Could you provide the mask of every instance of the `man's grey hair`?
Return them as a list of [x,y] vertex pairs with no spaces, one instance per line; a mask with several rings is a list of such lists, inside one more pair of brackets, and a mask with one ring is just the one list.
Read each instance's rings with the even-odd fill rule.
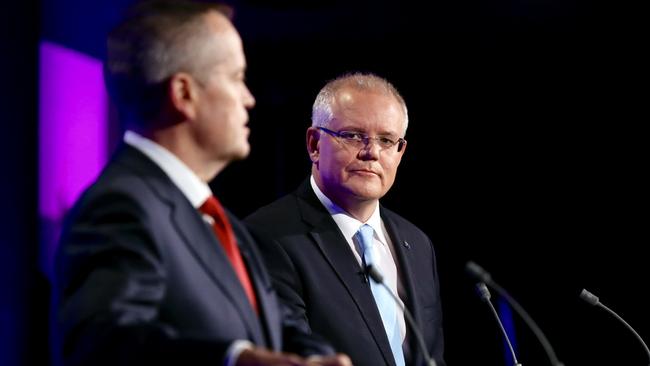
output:
[[125,20],[110,32],[107,42],[107,56],[105,66],[105,78],[108,89],[121,112],[128,114],[130,118],[143,123],[154,119],[159,111],[165,91],[165,84],[173,74],[180,72],[187,72],[201,82],[207,72],[215,63],[215,57],[209,55],[218,52],[217,45],[208,41],[211,33],[204,16],[213,10],[231,19],[232,9],[223,5],[177,0],[152,0],[141,2],[132,7]]
[[405,134],[408,126],[408,111],[404,99],[394,86],[390,82],[383,78],[371,73],[364,73],[357,72],[346,74],[329,81],[320,91],[316,98],[312,108],[312,127],[328,127],[333,118],[332,104],[334,104],[337,93],[345,87],[351,87],[357,90],[365,90],[384,93],[384,94],[393,96],[403,108],[404,118],[404,127],[403,134]]

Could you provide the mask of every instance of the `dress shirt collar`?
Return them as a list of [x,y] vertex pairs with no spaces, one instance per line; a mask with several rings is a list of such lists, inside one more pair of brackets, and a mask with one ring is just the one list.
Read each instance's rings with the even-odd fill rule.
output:
[[156,165],[160,167],[172,181],[182,192],[193,206],[198,209],[212,193],[208,184],[200,179],[190,168],[171,152],[159,144],[132,131],[126,131],[124,135],[124,142],[140,151],[153,161]]
[[375,239],[379,240],[383,245],[387,245],[387,241],[384,232],[382,221],[380,215],[379,203],[378,202],[370,218],[364,223],[351,216],[343,209],[330,200],[318,187],[312,174],[310,178],[310,184],[317,197],[330,214],[350,244],[352,243],[352,239],[356,233],[363,224],[368,224],[375,230]]

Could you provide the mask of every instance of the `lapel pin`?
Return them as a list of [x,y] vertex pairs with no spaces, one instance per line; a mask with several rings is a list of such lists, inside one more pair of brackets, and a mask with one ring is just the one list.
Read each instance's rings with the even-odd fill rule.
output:
[[406,240],[405,242],[404,240],[403,245],[406,249],[410,249],[411,246],[410,245]]

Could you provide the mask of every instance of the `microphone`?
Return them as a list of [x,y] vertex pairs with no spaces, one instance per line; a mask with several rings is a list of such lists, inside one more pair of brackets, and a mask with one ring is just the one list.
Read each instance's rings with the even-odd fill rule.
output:
[[612,315],[618,320],[624,324],[636,337],[640,341],[649,357],[650,359],[650,351],[647,345],[640,336],[628,323],[612,310],[600,302],[598,297],[593,294],[585,289],[583,289],[580,294],[580,298],[586,302],[593,306],[601,307],[602,308]]
[[518,361],[510,340],[506,331],[500,319],[496,310],[490,300],[491,296],[490,292],[485,283],[481,282],[476,284],[477,291],[482,300],[488,304],[500,328],[510,350],[514,365],[517,366],[523,366]]
[[383,277],[379,271],[372,265],[366,266],[366,271],[372,280],[384,287],[403,312],[405,316],[405,318],[416,337],[419,347],[425,358],[426,364],[429,366],[436,366],[436,362],[431,357],[425,344],[424,339],[415,322],[411,314],[389,287],[384,282]]
[[565,366],[557,357],[549,341],[539,327],[530,316],[517,301],[508,294],[507,291],[494,281],[492,280],[492,276],[479,265],[472,261],[468,261],[466,264],[466,270],[469,274],[493,289],[511,305],[532,331],[544,349],[550,361],[552,366]]

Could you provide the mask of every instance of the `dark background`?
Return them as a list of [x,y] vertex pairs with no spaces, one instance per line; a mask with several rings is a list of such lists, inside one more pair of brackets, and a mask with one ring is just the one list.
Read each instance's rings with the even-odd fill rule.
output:
[[[636,339],[604,311],[589,306],[577,297],[582,288],[588,288],[625,319],[643,336],[650,337],[647,288],[648,200],[647,65],[647,32],[639,6],[571,0],[468,0],[431,2],[417,1],[238,1],[230,2],[237,8],[235,21],[244,39],[249,64],[248,83],[258,102],[251,114],[251,157],[230,167],[212,184],[223,202],[241,217],[295,188],[308,175],[309,163],[304,144],[313,99],[326,80],[348,71],[370,71],[386,77],[401,91],[409,107],[408,147],[395,185],[382,202],[426,230],[436,245],[444,306],[447,360],[450,365],[504,365],[501,339],[488,308],[473,294],[473,282],[462,270],[469,259],[480,264],[527,309],[546,334],[565,365],[632,365],[649,363]],[[4,85],[1,101],[6,133],[0,144],[3,160],[0,271],[0,365],[48,365],[48,284],[38,269],[37,162],[37,41],[42,38],[102,58],[105,33],[129,1],[28,0],[2,4],[2,66]],[[520,319],[515,317],[520,362],[527,366],[549,365],[543,350]]]

